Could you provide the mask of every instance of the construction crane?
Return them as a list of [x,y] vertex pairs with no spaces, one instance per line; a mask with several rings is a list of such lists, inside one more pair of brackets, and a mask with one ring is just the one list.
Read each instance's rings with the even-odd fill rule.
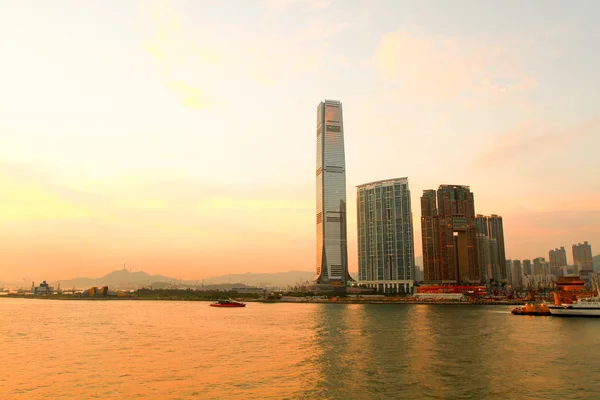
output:
[[[35,284],[34,286],[34,281],[32,281],[31,284],[31,291],[34,292]],[[28,280],[24,278],[23,279],[27,286],[28,283]]]

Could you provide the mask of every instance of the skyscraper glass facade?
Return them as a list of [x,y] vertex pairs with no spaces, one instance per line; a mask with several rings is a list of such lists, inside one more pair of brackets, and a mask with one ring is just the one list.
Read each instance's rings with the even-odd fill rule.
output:
[[317,147],[316,174],[316,220],[317,240],[316,275],[314,281],[318,283],[346,284],[350,278],[348,272],[347,247],[346,212],[346,184],[343,119],[341,102],[337,101],[326,100],[319,104],[317,111],[317,133],[316,137]]
[[412,290],[415,275],[413,227],[410,194],[408,178],[398,178],[364,184],[357,187],[357,211],[359,278],[360,283],[386,293],[407,292]]

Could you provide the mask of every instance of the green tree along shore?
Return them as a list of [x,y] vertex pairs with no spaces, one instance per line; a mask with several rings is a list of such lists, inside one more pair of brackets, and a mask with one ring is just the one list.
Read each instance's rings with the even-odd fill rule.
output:
[[231,291],[213,290],[205,291],[190,289],[147,289],[143,288],[133,292],[127,293],[121,296],[82,296],[82,294],[53,294],[43,295],[21,294],[13,294],[1,297],[5,298],[49,299],[62,300],[161,300],[194,301],[215,301],[221,299],[235,298],[236,299],[257,299],[264,297],[264,293],[239,293],[236,291]]
[[[118,296],[105,296],[101,295],[89,296],[85,296],[81,294],[61,293],[57,293],[45,295],[19,294],[13,294],[2,297],[9,298],[48,299],[63,300],[146,300],[201,301],[215,301],[220,299],[259,300],[257,299],[270,300],[279,300],[282,296],[293,297],[311,297],[317,294],[313,292],[292,290],[288,291],[275,293],[266,290],[262,292],[248,293],[241,293],[237,291],[223,290],[213,289],[215,290],[183,289],[160,289],[142,288],[135,291],[122,294]],[[319,295],[320,298],[345,297],[338,294],[328,293]]]
[[258,299],[264,296],[262,293],[239,293],[236,291],[224,291],[214,290],[204,291],[189,289],[147,289],[143,288],[131,293],[130,298],[148,300],[178,300],[201,301],[215,301],[219,299],[235,298],[238,299]]
[[[48,295],[12,294],[0,297],[0,298],[11,298],[84,301],[106,301],[110,300],[133,301],[213,301],[230,298],[242,301],[252,301],[306,303],[368,304],[437,304],[460,305],[520,305],[525,304],[525,300],[491,301],[425,300],[419,300],[403,296],[390,297],[385,295],[377,298],[364,297],[360,295],[356,297],[341,296],[333,293],[315,295],[313,292],[295,292],[275,293],[271,292],[247,293],[240,293],[236,291],[184,289],[148,289],[144,288],[121,296],[83,296],[79,294],[52,294]],[[289,300],[295,297],[299,300]]]

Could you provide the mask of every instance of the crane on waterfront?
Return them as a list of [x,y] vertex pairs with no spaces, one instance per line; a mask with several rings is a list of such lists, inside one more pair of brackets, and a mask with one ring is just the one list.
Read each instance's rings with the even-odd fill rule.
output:
[[[35,286],[34,281],[31,281],[31,291],[34,292],[34,290]],[[27,286],[28,284],[28,280],[26,278],[22,278],[26,284]]]

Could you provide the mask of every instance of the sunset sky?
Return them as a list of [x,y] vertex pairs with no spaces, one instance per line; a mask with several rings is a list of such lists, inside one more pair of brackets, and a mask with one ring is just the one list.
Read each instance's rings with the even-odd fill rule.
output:
[[315,269],[315,140],[316,106],[324,99],[342,100],[344,109],[349,220],[348,225],[350,271],[356,271],[356,185],[379,179],[408,176],[412,193],[416,254],[421,255],[419,199],[423,191],[446,183],[472,186],[477,213],[503,215],[507,258],[548,257],[548,249],[565,245],[571,262],[571,244],[588,240],[594,254],[600,253],[600,55],[600,1],[533,1],[217,0],[160,1],[96,0],[0,0],[0,281],[99,277],[122,266],[189,280],[231,273]]

